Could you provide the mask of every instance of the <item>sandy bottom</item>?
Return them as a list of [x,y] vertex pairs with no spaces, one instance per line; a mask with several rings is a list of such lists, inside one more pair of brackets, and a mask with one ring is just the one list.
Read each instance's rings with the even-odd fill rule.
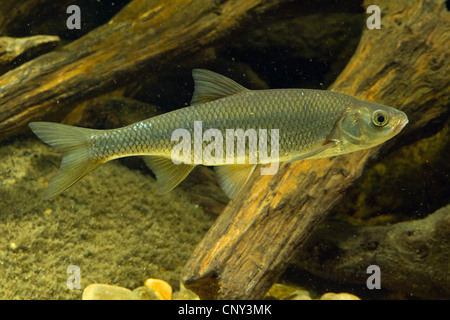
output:
[[[61,156],[33,137],[25,140],[10,141],[0,146],[0,200],[0,299],[80,299],[84,288],[91,283],[104,283],[118,285],[132,289],[143,284],[144,280],[150,277],[163,279],[177,289],[179,285],[181,270],[194,249],[213,222],[213,218],[204,212],[200,206],[191,202],[182,189],[178,188],[163,196],[157,196],[155,179],[139,171],[130,169],[116,161],[104,164],[54,200],[46,201],[40,200],[50,178],[56,173]],[[78,266],[81,276],[81,289],[69,289],[66,284],[70,275],[66,269],[72,265]]]

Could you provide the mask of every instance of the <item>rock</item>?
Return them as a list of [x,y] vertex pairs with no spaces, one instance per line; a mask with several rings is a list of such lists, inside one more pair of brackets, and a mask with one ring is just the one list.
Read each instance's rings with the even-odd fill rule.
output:
[[[276,283],[270,289],[267,293],[264,299],[269,300],[312,300],[310,293],[308,290],[295,286]],[[347,293],[333,293],[329,292],[324,294],[316,300],[361,300],[357,296]]]
[[83,290],[82,300],[139,300],[139,297],[130,290],[126,288],[118,286],[103,284],[90,284]]
[[352,294],[346,293],[333,293],[329,292],[324,294],[320,297],[320,300],[359,300],[361,299]]
[[145,281],[145,285],[138,287],[132,291],[126,288],[118,286],[103,284],[91,284],[86,287],[83,293],[82,299],[85,300],[172,300],[172,287],[164,280],[150,278]]
[[267,293],[264,299],[289,300],[311,300],[310,293],[306,290],[302,288],[276,283],[270,289]]
[[171,300],[172,298],[172,287],[166,282],[162,280],[150,278],[145,281],[144,286],[150,289],[157,295],[159,301],[160,300]]
[[289,300],[312,300],[312,299],[309,294],[310,293],[306,293],[306,294],[302,291],[295,291],[291,296],[286,299]]
[[140,300],[161,300],[158,294],[153,291],[153,290],[149,288],[144,286],[140,286],[132,291]]

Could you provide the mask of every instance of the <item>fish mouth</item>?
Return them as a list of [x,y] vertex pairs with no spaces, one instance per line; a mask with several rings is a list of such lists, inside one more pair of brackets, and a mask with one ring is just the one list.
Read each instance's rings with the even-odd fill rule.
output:
[[393,132],[394,134],[394,135],[399,133],[406,125],[407,123],[408,125],[409,120],[407,119],[405,119],[397,125]]

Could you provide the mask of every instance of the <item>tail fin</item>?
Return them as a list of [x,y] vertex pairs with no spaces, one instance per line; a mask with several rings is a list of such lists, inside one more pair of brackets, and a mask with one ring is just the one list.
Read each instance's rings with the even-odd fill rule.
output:
[[56,150],[64,155],[58,172],[51,181],[44,195],[44,199],[48,199],[53,198],[67,189],[87,174],[103,163],[97,160],[91,158],[88,142],[91,135],[97,133],[98,130],[76,127],[57,123],[47,122],[33,122],[28,124],[32,130],[42,141],[51,146]]

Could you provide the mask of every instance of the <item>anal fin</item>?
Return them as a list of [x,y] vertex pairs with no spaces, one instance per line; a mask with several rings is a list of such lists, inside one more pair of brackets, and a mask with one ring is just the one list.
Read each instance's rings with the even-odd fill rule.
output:
[[173,163],[171,159],[157,156],[144,156],[143,159],[146,164],[153,172],[156,176],[158,184],[158,193],[161,194],[167,193],[173,189],[183,181],[195,167],[195,165],[185,164],[182,163],[177,165],[178,164]]
[[256,165],[237,164],[233,165],[228,165],[216,166],[215,168],[219,178],[219,184],[224,192],[226,193],[229,198],[234,198],[242,189],[248,181],[256,166]]

